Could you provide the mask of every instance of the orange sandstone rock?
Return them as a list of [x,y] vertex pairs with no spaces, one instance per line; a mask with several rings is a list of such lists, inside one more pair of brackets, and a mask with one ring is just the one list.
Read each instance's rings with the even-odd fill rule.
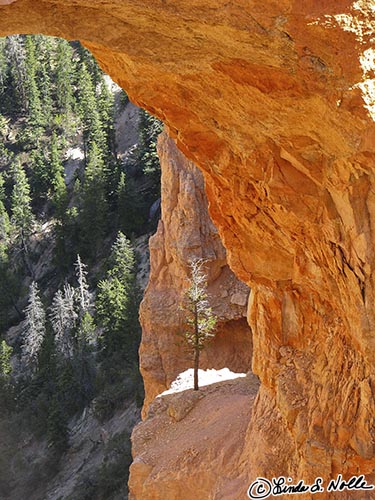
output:
[[375,465],[374,435],[375,319],[374,269],[375,199],[374,53],[372,48],[375,17],[372,0],[235,0],[172,0],[22,0],[0,7],[0,34],[38,32],[81,39],[115,80],[127,90],[132,100],[164,119],[181,150],[204,171],[210,213],[225,245],[231,269],[252,288],[248,317],[254,333],[253,368],[262,383],[243,450],[243,467],[252,477],[291,474],[310,479],[318,475],[325,477],[362,473],[371,475]]
[[250,329],[246,320],[246,313],[249,288],[237,279],[227,265],[225,251],[220,240],[217,230],[211,221],[207,211],[207,202],[202,174],[192,162],[186,159],[165,132],[159,138],[158,149],[162,170],[162,184],[161,188],[162,204],[162,215],[157,232],[150,240],[150,254],[151,266],[149,283],[140,310],[140,316],[142,327],[142,341],[140,351],[141,369],[145,384],[146,395],[144,413],[155,396],[167,389],[178,374],[192,366],[192,358],[186,352],[186,348],[179,335],[186,329],[185,313],[181,308],[184,302],[184,294],[189,284],[189,263],[191,259],[202,258],[207,261],[205,266],[208,280],[208,291],[212,308],[218,319],[218,327],[216,336],[202,353],[200,367],[218,369],[226,367],[235,372],[248,372],[251,368],[252,342]]
[[[251,374],[244,378],[223,382],[204,387],[198,392],[190,390],[183,393],[167,395],[156,399],[151,405],[148,418],[134,429],[132,437],[134,460],[129,481],[130,499],[155,500],[203,500],[212,498],[238,500],[247,498],[244,478],[239,475],[239,462],[251,413],[251,409],[258,389],[258,380]],[[189,410],[181,413],[180,408],[183,402],[189,403]],[[176,408],[179,414],[176,421]]]

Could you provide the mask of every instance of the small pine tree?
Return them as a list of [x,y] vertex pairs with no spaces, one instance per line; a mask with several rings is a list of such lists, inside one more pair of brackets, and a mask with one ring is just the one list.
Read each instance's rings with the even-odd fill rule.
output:
[[185,295],[185,304],[183,308],[187,312],[186,321],[187,328],[182,335],[189,351],[192,353],[194,360],[194,390],[199,390],[198,374],[200,357],[200,353],[206,346],[209,341],[215,336],[216,318],[213,313],[208,301],[207,286],[207,279],[203,268],[205,261],[201,259],[191,260],[190,267],[190,273],[189,286]]
[[135,275],[134,271],[135,265],[135,261],[134,252],[129,241],[123,233],[119,232],[116,240],[112,247],[111,256],[112,268],[108,271],[106,279],[100,281],[98,287],[99,291],[96,306],[98,317],[105,330],[103,341],[105,348],[108,352],[113,352],[117,349],[122,350],[129,344],[130,328],[132,297],[136,293]]
[[6,90],[6,82],[8,74],[8,67],[6,57],[6,53],[5,49],[6,43],[6,39],[1,37],[0,42],[0,95],[4,94]]
[[106,147],[106,137],[101,120],[100,113],[97,105],[95,87],[93,83],[91,75],[87,68],[86,62],[82,62],[79,69],[78,93],[79,109],[83,125],[83,136],[85,151],[89,152],[95,142],[101,152]]
[[139,159],[143,169],[144,173],[156,175],[155,179],[160,179],[160,164],[156,148],[157,136],[162,132],[163,124],[157,118],[149,114],[143,109],[140,112],[139,130],[140,136],[140,146],[139,153],[140,157]]
[[85,255],[89,257],[95,257],[103,239],[107,226],[107,221],[108,207],[106,198],[105,179],[105,168],[101,153],[96,143],[93,143],[89,155],[89,160],[85,172],[85,178],[83,186],[82,201],[82,206],[80,215],[81,231],[81,239],[82,249]]
[[37,81],[37,72],[38,62],[36,56],[35,40],[33,36],[29,35],[25,37],[25,43],[26,59],[25,63],[26,69],[26,79],[25,83],[26,97],[26,109],[28,114],[27,125],[29,127],[33,127],[32,133],[35,138],[39,138],[40,131],[39,129],[43,124],[44,120],[41,101]]
[[21,277],[19,271],[15,269],[9,256],[9,253],[6,249],[2,252],[0,252],[0,330],[6,331],[11,325],[11,309],[16,314],[20,321],[22,318],[22,311],[20,311],[17,305],[18,299],[21,289]]
[[30,186],[24,170],[19,161],[14,164],[13,171],[13,175],[14,185],[11,200],[12,222],[18,232],[21,242],[21,247],[26,255],[28,252],[28,247],[27,243],[29,238],[34,220],[31,208]]
[[56,42],[56,75],[55,79],[56,89],[56,107],[58,113],[66,114],[70,112],[74,106],[73,85],[74,62],[73,61],[73,51],[67,40],[57,39]]
[[82,261],[79,254],[77,254],[77,260],[75,264],[76,277],[78,282],[78,297],[80,308],[80,315],[84,316],[89,307],[90,303],[90,298],[89,287],[87,281],[87,267]]
[[27,95],[26,82],[27,78],[26,69],[26,54],[23,41],[23,37],[20,34],[15,36],[11,36],[6,38],[5,50],[8,68],[8,88],[10,92],[10,95],[7,100],[7,107],[6,111],[11,114],[17,114],[27,109]]
[[14,387],[11,382],[11,375],[12,371],[11,362],[11,357],[13,350],[6,342],[4,339],[0,343],[0,398],[1,402],[0,409],[0,415],[1,415],[9,411],[14,405]]
[[16,398],[14,381],[12,380],[11,373],[12,375],[11,357],[13,352],[13,348],[7,344],[5,340],[0,341],[0,402],[1,400],[0,409],[0,415],[2,416],[14,411]]
[[0,258],[2,255],[5,259],[5,255],[8,248],[9,241],[9,237],[11,229],[10,219],[4,204],[5,199],[4,184],[4,180],[1,172],[0,175]]
[[43,117],[43,123],[48,126],[51,122],[53,105],[52,92],[53,84],[52,86],[51,77],[53,77],[54,71],[53,57],[52,57],[55,39],[51,37],[47,37],[42,35],[34,35],[33,38],[35,45],[35,52],[37,56],[36,77]]
[[51,186],[50,171],[48,167],[48,163],[42,150],[33,150],[30,155],[30,163],[31,177],[30,181],[33,201],[44,202],[47,197],[49,191]]
[[74,306],[74,289],[69,285],[64,285],[64,291],[59,290],[54,296],[50,310],[50,319],[55,336],[55,340],[57,351],[61,354],[63,358],[71,358],[73,354],[73,342],[72,331],[76,324],[77,316]]
[[[104,136],[105,143],[103,145],[103,156],[106,161],[111,163],[115,160],[116,154],[116,145],[114,121],[115,121],[114,108],[114,95],[109,88],[105,81],[104,77],[101,74],[98,88],[99,92],[97,100],[100,116],[101,126]],[[116,186],[113,182],[113,175],[115,174],[116,168],[110,168],[107,173],[107,181],[109,194],[115,190]]]
[[40,298],[39,290],[35,281],[30,285],[29,302],[24,312],[26,317],[23,334],[24,338],[23,345],[23,356],[27,363],[29,363],[34,370],[37,369],[39,353],[45,337],[46,331],[46,317],[44,308]]
[[10,362],[13,351],[13,348],[7,344],[5,340],[2,340],[0,344],[0,375],[3,379],[7,379],[9,378],[12,371],[11,363]]
[[10,230],[11,230],[10,222],[8,214],[6,210],[2,201],[0,201],[0,256],[5,257],[8,247]]
[[116,239],[112,247],[110,256],[111,268],[108,273],[109,278],[116,277],[121,280],[124,284],[126,283],[130,284],[134,278],[134,274],[135,258],[133,249],[130,241],[122,232],[118,232]]
[[94,341],[96,336],[96,326],[93,318],[89,312],[86,310],[81,320],[80,327],[79,326],[77,337],[80,350],[84,350],[88,344]]
[[33,276],[33,269],[29,257],[29,240],[34,222],[34,217],[31,208],[30,186],[26,176],[26,174],[20,162],[16,161],[13,167],[13,179],[14,183],[11,202],[12,218],[13,225],[16,230],[16,234],[22,254],[23,261],[31,276]]
[[61,161],[58,140],[56,133],[54,132],[51,139],[50,162],[50,170],[52,191],[53,193],[52,198],[55,206],[57,210],[58,216],[64,212],[66,208],[67,204],[67,191],[65,182],[64,177],[64,168]]

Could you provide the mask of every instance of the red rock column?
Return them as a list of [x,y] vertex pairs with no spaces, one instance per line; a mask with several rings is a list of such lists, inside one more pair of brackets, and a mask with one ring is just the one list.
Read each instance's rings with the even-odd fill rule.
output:
[[201,367],[220,369],[226,367],[236,372],[248,372],[251,368],[252,345],[251,332],[246,320],[247,301],[249,293],[248,287],[239,281],[230,270],[226,262],[226,255],[217,231],[208,214],[202,174],[192,162],[186,159],[165,132],[159,138],[158,149],[162,171],[161,205],[162,213],[157,232],[150,240],[150,259],[151,263],[150,278],[140,310],[140,317],[143,331],[140,352],[142,374],[144,379],[146,392],[145,411],[155,396],[167,388],[179,373],[192,366],[192,360],[186,352],[179,336],[185,327],[184,312],[180,309],[188,283],[189,269],[189,261],[193,258],[202,258],[207,259],[208,289],[213,310],[219,319],[218,332],[216,336],[201,356]]

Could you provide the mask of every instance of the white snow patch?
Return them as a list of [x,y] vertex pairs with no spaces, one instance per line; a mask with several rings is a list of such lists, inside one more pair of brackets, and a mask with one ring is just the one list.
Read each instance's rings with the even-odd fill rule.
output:
[[[219,370],[214,369],[202,370],[198,369],[199,387],[208,385],[247,376],[245,373],[237,373],[230,371],[227,367]],[[179,374],[175,381],[172,382],[170,389],[169,389],[158,395],[158,397],[170,394],[181,392],[193,388],[193,382],[194,372],[193,368],[191,368]]]

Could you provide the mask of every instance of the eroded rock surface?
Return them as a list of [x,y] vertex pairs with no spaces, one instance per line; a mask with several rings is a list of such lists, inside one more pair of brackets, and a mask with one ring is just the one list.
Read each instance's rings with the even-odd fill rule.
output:
[[155,396],[166,390],[179,373],[192,366],[192,358],[186,352],[186,348],[180,335],[186,327],[186,314],[181,307],[184,303],[184,295],[189,283],[190,272],[188,263],[195,258],[202,258],[206,261],[205,268],[208,280],[208,291],[212,308],[218,319],[218,327],[216,336],[202,353],[200,367],[205,368],[214,368],[218,369],[226,367],[235,372],[248,372],[251,368],[252,344],[251,331],[246,320],[247,302],[249,294],[249,288],[238,280],[227,265],[225,250],[221,242],[217,231],[208,214],[202,174],[192,162],[186,159],[165,132],[159,138],[158,149],[162,170],[161,205],[162,213],[157,232],[150,240],[150,278],[140,310],[142,328],[141,361],[141,369],[145,384],[146,394],[144,413]]
[[360,473],[371,474],[375,467],[374,438],[375,315],[374,302],[374,280],[375,180],[374,176],[375,130],[373,119],[375,98],[373,37],[375,13],[371,0],[281,0],[193,1],[131,0],[21,0],[0,8],[0,33],[40,32],[81,39],[94,53],[105,69],[128,91],[131,98],[162,118],[186,155],[204,171],[211,215],[227,248],[231,269],[253,289],[248,315],[254,332],[254,369],[262,383],[243,451],[243,463],[251,475],[297,475],[308,480],[316,476],[333,477],[340,472],[346,475]]
[[131,477],[129,485],[131,499],[153,500],[242,499],[247,497],[243,487],[244,481],[239,474],[239,464],[253,405],[258,389],[258,380],[250,373],[247,377],[218,383],[203,388],[199,391],[188,390],[183,393],[173,394],[159,397],[152,403],[147,420],[135,428],[132,435],[133,451],[135,459],[131,467]]

